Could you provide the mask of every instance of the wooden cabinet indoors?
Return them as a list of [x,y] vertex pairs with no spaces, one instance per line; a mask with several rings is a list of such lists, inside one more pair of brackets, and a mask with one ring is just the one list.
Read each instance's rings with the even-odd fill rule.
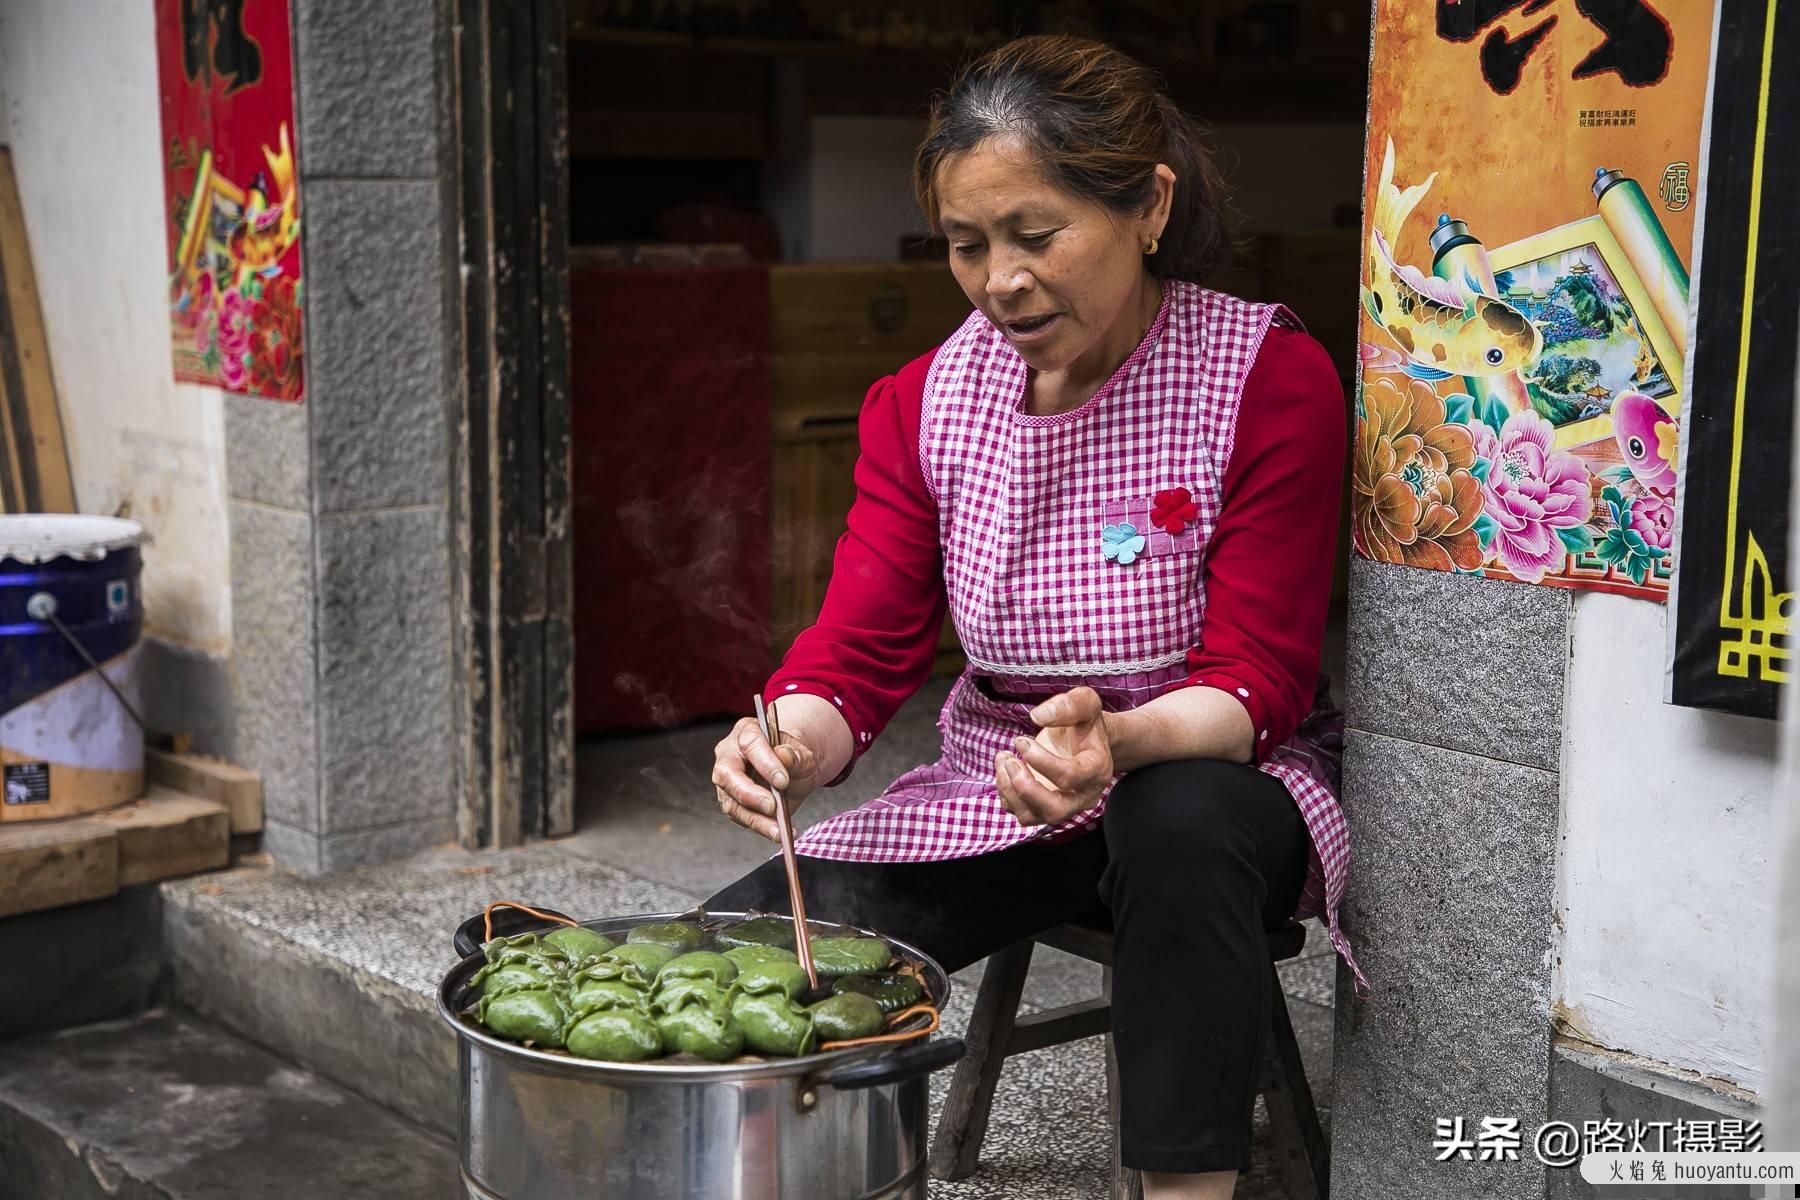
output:
[[[931,264],[781,264],[770,267],[771,561],[771,632],[778,655],[815,619],[830,576],[833,552],[854,494],[853,470],[858,451],[857,417],[869,386],[948,337],[968,314],[970,306],[945,265]],[[953,627],[946,620],[937,664],[940,671],[961,667]]]

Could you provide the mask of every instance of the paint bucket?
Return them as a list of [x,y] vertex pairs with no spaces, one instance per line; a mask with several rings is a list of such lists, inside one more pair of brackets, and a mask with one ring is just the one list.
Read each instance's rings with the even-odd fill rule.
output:
[[0,769],[4,785],[0,822],[63,817],[107,809],[143,793],[144,736],[134,713],[139,708],[138,647],[142,623],[139,546],[147,540],[141,525],[124,519],[74,515],[0,516]]

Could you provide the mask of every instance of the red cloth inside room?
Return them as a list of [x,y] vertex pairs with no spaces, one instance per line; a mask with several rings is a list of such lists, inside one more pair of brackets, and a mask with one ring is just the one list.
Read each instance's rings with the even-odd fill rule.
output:
[[570,271],[575,707],[578,732],[664,727],[711,715],[746,713],[773,665],[769,628],[769,316],[767,271],[754,265],[672,267],[584,266],[577,262]]

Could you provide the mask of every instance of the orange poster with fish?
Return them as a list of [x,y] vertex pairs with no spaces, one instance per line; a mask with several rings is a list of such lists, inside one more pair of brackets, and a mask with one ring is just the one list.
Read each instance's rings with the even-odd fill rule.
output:
[[1713,25],[1712,3],[1688,0],[1377,0],[1369,111],[1357,444],[1353,461],[1353,542],[1360,555],[1387,562],[1665,600],[1673,570],[1674,499],[1700,150]]
[[169,289],[174,377],[283,401],[302,398],[302,284],[291,43],[288,0],[155,0],[170,268]]

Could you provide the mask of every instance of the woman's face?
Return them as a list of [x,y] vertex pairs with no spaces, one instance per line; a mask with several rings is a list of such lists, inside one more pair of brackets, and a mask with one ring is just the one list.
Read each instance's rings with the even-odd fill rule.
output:
[[1158,166],[1158,199],[1148,214],[1125,218],[1100,205],[1068,194],[1047,180],[1016,141],[996,139],[948,159],[938,171],[939,218],[950,245],[950,266],[969,299],[1006,337],[1029,365],[1041,373],[1060,372],[1090,359],[1107,372],[1127,355],[1141,334],[1147,274],[1143,247],[1164,226],[1174,178],[1166,166]]

